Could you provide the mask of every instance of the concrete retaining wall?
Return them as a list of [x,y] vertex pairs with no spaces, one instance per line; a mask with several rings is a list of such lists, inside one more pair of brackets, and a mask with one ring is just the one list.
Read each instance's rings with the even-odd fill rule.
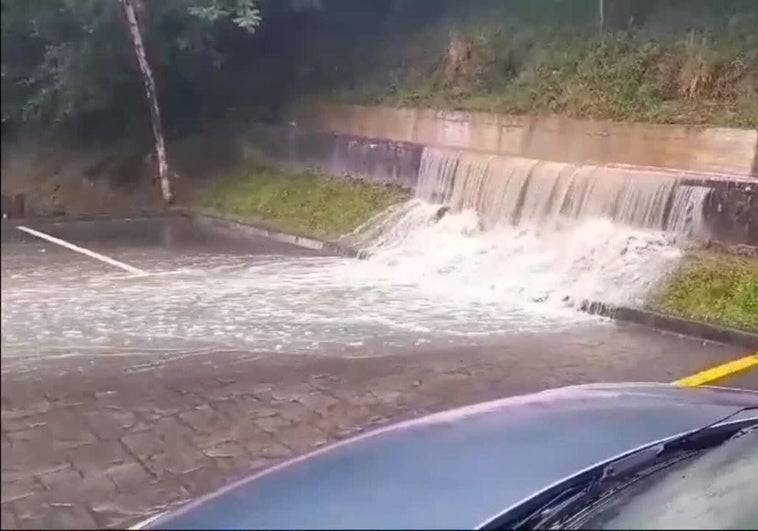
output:
[[244,157],[253,157],[274,163],[314,169],[333,175],[348,175],[372,181],[392,183],[411,188],[416,186],[422,150],[422,146],[410,143],[381,139],[375,139],[324,131],[305,131],[295,127],[263,124],[254,124],[249,127],[241,141],[241,149]]
[[3,219],[12,218],[23,218],[25,215],[25,196],[22,194],[16,194],[12,196],[8,195],[2,194],[1,198],[2,208],[2,215]]
[[747,244],[753,246],[758,246],[758,183],[724,181],[697,182],[706,185],[713,190],[707,197],[703,209],[704,223],[706,232],[703,236],[710,240],[726,244]]
[[733,178],[758,179],[758,130],[606,122],[555,117],[513,116],[490,113],[380,107],[322,105],[294,113],[291,118],[301,128],[426,145],[476,150],[559,162],[608,164],[615,163],[727,175]]
[[758,131],[752,130],[717,129],[641,124],[617,124],[558,118],[516,117],[495,114],[345,106],[321,106],[301,114],[289,125],[252,124],[242,139],[242,154],[281,165],[315,169],[331,175],[349,175],[373,181],[394,183],[410,188],[416,187],[423,146],[436,146],[579,164],[620,165],[643,169],[638,175],[673,174],[684,179],[683,184],[706,186],[712,189],[704,207],[705,228],[701,237],[726,244],[758,245],[758,177],[754,176]]
[[[349,175],[371,181],[397,184],[412,189],[416,186],[423,146],[412,143],[362,137],[331,132],[304,130],[296,127],[262,124],[252,124],[242,139],[240,148],[244,156],[299,169],[314,169],[327,174],[339,176]],[[732,179],[712,174],[693,173],[691,178],[685,178],[682,184],[711,187],[712,193],[708,195],[703,212],[705,223],[703,238],[729,245],[740,244],[758,245],[758,181],[750,178]],[[657,171],[642,171],[639,175],[652,175]],[[670,173],[661,169],[661,174]]]

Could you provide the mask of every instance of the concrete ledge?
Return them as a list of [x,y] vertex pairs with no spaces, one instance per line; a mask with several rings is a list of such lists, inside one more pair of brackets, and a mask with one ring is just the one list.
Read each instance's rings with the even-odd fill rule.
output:
[[528,116],[415,108],[396,108],[385,106],[318,105],[302,110],[291,117],[294,122],[307,129],[379,138],[431,146],[480,150],[523,157],[583,164],[603,164],[616,163],[694,171],[698,173],[717,173],[753,179],[757,177],[755,163],[758,158],[758,132],[754,129],[736,129],[694,126],[630,123],[575,119],[556,116]]
[[758,348],[758,334],[719,326],[697,321],[664,314],[650,310],[622,307],[616,307],[595,301],[586,303],[582,306],[582,310],[591,314],[604,316],[616,320],[632,322],[653,328],[716,342],[752,348]]
[[395,184],[412,189],[416,185],[423,147],[417,144],[324,131],[309,131],[288,125],[277,125],[254,123],[249,125],[244,135],[239,141],[243,158],[251,158],[272,164],[319,171],[334,176],[349,175],[369,181]]
[[230,219],[213,213],[195,211],[191,209],[178,208],[173,211],[179,215],[187,217],[194,221],[216,227],[235,230],[244,233],[266,238],[312,250],[322,251],[348,257],[354,257],[359,254],[356,250],[338,243],[314,238],[307,236],[280,231],[262,222],[257,223]]
[[2,220],[3,225],[12,226],[24,225],[31,223],[38,223],[50,224],[76,222],[92,222],[114,220],[131,220],[152,219],[172,216],[172,211],[147,211],[145,212],[138,212],[123,216],[115,215],[111,213],[101,214],[69,215],[28,215],[22,218],[10,218]]
[[[421,143],[405,142],[368,136],[362,137],[340,132],[306,129],[299,126],[260,124],[250,124],[240,141],[240,150],[245,158],[251,158],[277,166],[291,167],[297,169],[314,169],[336,177],[347,175],[374,182],[390,183],[412,189],[416,187],[425,145]],[[589,171],[599,171],[603,177],[631,179],[640,182],[667,177],[679,179],[679,185],[710,188],[704,207],[703,216],[704,224],[697,238],[731,244],[758,244],[758,180],[746,175],[708,173],[670,167],[645,166],[615,163],[586,163],[568,162],[564,160],[561,164],[581,165]],[[509,164],[517,160],[532,163],[540,160],[561,161],[562,157],[550,158],[531,158],[518,155],[481,151],[487,145],[474,142],[466,147],[451,149],[451,153],[467,153],[467,157],[480,156],[483,164],[489,164],[493,157]],[[580,133],[571,129],[564,132],[572,138]],[[378,133],[384,130],[360,129],[360,132]],[[486,122],[488,116],[476,118]]]

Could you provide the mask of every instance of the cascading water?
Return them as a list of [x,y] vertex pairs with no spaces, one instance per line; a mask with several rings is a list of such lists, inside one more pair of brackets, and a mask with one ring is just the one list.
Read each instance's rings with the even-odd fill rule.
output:
[[514,306],[536,306],[537,311],[576,306],[587,300],[623,305],[640,305],[653,285],[676,264],[681,255],[681,245],[701,230],[703,203],[709,188],[681,185],[676,177],[656,172],[620,167],[586,166],[427,148],[422,155],[416,199],[387,211],[348,237],[347,241],[362,248],[374,266],[390,266],[393,273],[432,291],[472,301],[497,301]]
[[575,309],[586,300],[622,305],[640,305],[651,288],[679,259],[683,242],[699,232],[706,187],[683,186],[672,175],[621,168],[584,166],[429,149],[424,152],[416,198],[386,211],[346,238],[346,242],[365,249],[364,261],[328,255],[303,255],[277,251],[260,255],[232,252],[194,252],[182,255],[123,250],[125,259],[153,273],[147,278],[127,279],[106,269],[94,275],[76,261],[25,274],[27,264],[39,258],[37,251],[19,255],[15,266],[3,257],[2,344],[4,358],[28,359],[29,352],[53,356],[82,344],[106,351],[147,348],[152,352],[182,343],[189,349],[222,347],[230,352],[297,352],[368,356],[424,348],[428,349],[514,344],[514,333],[531,343],[535,334],[574,334],[581,338],[597,318]]
[[676,177],[650,171],[617,167],[585,166],[528,159],[426,148],[420,166],[417,197],[432,203],[449,204],[454,211],[475,210],[488,228],[503,221],[515,225],[537,225],[554,229],[568,221],[581,221],[599,218],[607,218],[619,224],[666,231],[675,237],[690,233],[701,220],[691,212],[701,207],[708,188],[678,185]]

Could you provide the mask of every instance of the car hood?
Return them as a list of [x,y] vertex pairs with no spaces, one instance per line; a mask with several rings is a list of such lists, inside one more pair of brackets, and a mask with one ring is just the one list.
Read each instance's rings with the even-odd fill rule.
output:
[[328,447],[245,479],[151,522],[149,528],[255,528],[259,529],[306,528],[475,528],[546,487],[576,473],[644,445],[704,426],[747,406],[758,406],[758,393],[717,388],[680,388],[665,384],[616,384],[575,386],[494,401],[444,412],[398,424]]

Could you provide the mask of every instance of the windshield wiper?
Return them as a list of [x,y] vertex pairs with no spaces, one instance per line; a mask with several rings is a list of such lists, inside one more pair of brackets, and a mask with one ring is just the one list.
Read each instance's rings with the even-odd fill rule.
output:
[[484,529],[542,529],[556,527],[588,507],[612,495],[645,477],[702,451],[715,446],[758,426],[758,420],[753,418],[726,424],[729,420],[746,411],[758,410],[758,406],[748,406],[740,409],[707,425],[668,441],[643,448],[638,451],[584,472],[566,483],[537,496],[528,503],[511,511],[492,521]]

